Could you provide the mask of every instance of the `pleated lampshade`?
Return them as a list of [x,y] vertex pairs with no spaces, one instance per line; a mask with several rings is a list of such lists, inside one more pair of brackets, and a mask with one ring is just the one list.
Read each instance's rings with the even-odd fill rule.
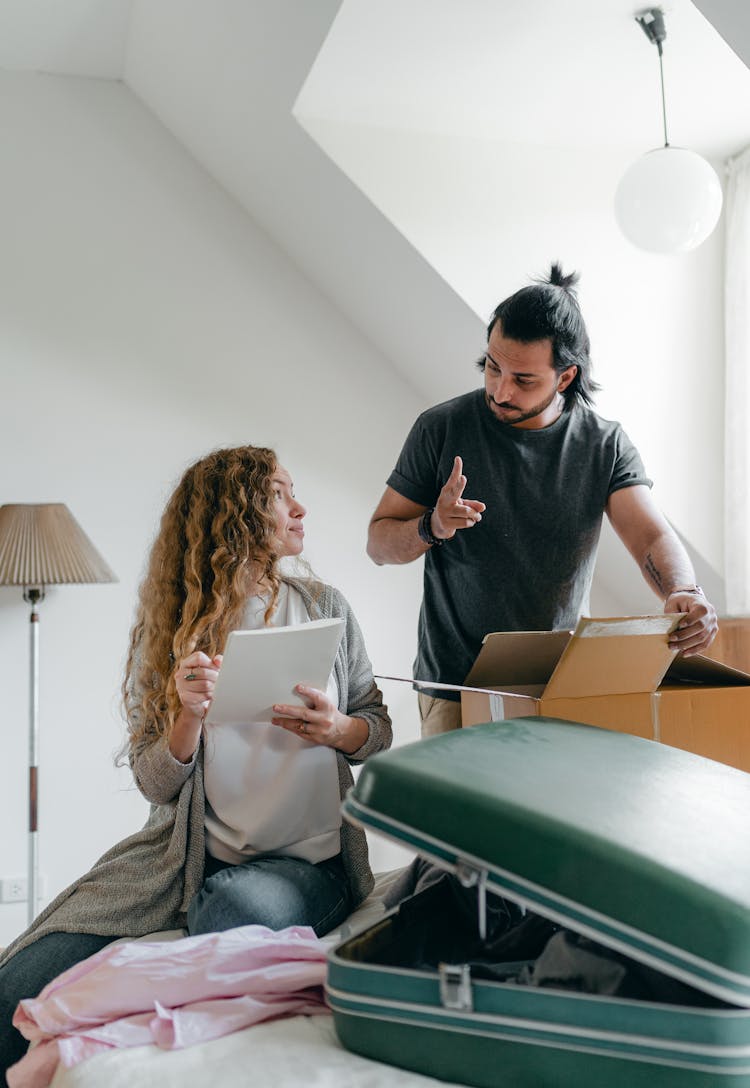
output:
[[116,583],[117,578],[65,505],[61,503],[43,504],[8,504],[0,506],[0,585],[39,586],[61,584]]

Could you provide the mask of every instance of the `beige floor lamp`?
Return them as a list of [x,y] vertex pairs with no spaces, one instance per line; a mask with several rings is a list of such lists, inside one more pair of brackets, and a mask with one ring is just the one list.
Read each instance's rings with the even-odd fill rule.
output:
[[35,917],[39,894],[38,865],[39,743],[39,603],[44,599],[46,585],[108,583],[118,580],[64,504],[47,504],[8,504],[0,506],[0,586],[23,586],[23,599],[30,604],[30,645],[28,821],[29,825],[27,902],[29,925]]

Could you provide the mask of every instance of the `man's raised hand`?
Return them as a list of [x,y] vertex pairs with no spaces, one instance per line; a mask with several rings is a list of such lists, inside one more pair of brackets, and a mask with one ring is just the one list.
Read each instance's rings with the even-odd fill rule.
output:
[[477,500],[464,498],[463,493],[467,483],[467,478],[463,473],[463,465],[461,456],[455,456],[451,474],[442,489],[431,518],[431,531],[437,537],[444,539],[451,539],[457,530],[470,528],[482,519],[482,512],[486,509],[484,502]]

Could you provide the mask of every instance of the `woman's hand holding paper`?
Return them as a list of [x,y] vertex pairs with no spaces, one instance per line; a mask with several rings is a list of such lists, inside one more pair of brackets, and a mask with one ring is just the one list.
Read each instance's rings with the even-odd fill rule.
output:
[[181,762],[189,763],[198,745],[204,717],[210,703],[219,669],[222,661],[222,655],[216,655],[213,659],[201,651],[197,651],[180,661],[174,671],[174,682],[180,701],[181,709],[172,726],[169,736],[169,748],[173,756]]
[[175,684],[183,710],[201,718],[209,706],[222,658],[222,654],[212,658],[199,650],[180,661],[174,672]]
[[299,684],[294,690],[305,700],[306,706],[279,704],[274,705],[272,723],[300,736],[310,742],[338,749],[348,754],[353,754],[366,742],[370,730],[364,719],[343,714],[323,691]]

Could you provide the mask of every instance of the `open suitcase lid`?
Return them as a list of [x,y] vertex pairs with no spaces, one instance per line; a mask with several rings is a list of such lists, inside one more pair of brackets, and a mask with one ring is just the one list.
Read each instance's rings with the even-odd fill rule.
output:
[[342,808],[347,818],[397,840],[465,878],[473,872],[487,888],[723,1000],[750,1008],[750,775],[713,761],[636,737],[549,718],[521,718],[450,732],[369,758]]

